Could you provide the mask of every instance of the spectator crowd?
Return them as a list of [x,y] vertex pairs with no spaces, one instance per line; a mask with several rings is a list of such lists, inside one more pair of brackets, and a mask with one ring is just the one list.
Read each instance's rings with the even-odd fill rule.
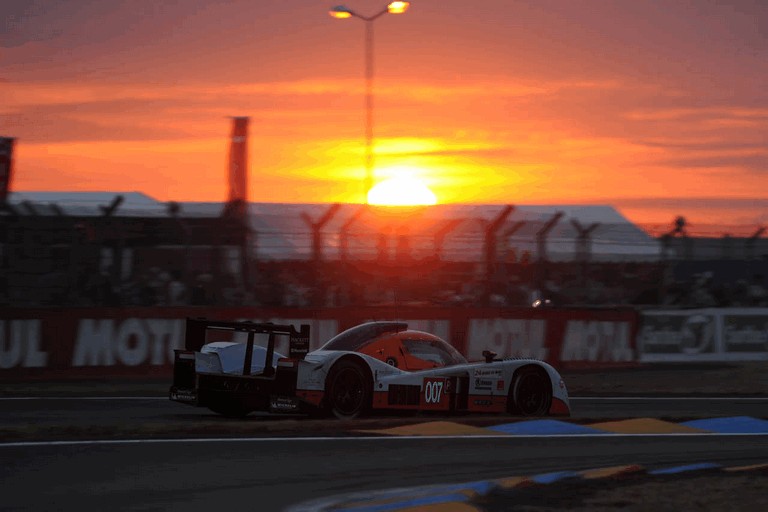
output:
[[400,267],[382,267],[373,262],[323,262],[320,268],[308,262],[272,262],[253,266],[247,280],[237,275],[200,272],[187,275],[177,268],[165,269],[155,266],[135,272],[135,278],[115,281],[109,271],[89,273],[61,296],[40,302],[41,306],[125,307],[240,306],[304,308],[313,307],[385,306],[390,305],[434,306],[526,307],[539,299],[555,306],[634,306],[703,307],[768,306],[768,290],[763,273],[755,272],[747,278],[727,279],[719,278],[715,271],[686,272],[685,263],[594,263],[588,266],[574,263],[519,264],[505,265],[492,274],[485,272],[481,265],[447,264]]

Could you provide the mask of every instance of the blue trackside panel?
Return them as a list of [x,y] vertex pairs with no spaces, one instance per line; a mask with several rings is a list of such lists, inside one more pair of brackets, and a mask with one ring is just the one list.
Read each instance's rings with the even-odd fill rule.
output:
[[696,463],[698,464],[693,464],[660,469],[649,471],[648,474],[655,475],[675,474],[693,471],[698,471],[712,469],[721,469],[722,465],[715,463]]
[[742,416],[736,417],[728,417],[694,420],[681,423],[683,425],[708,431],[716,433],[729,434],[745,434],[768,433],[768,421],[751,417]]
[[579,472],[571,471],[560,471],[554,472],[541,474],[531,477],[531,481],[540,484],[549,484],[563,480],[572,479],[581,479],[582,477]]
[[465,494],[455,493],[456,494],[432,495],[411,498],[404,496],[402,501],[391,501],[387,503],[365,505],[357,507],[343,508],[344,512],[385,512],[396,511],[411,508],[445,504],[450,503],[459,503],[468,501],[469,497]]
[[585,426],[557,420],[530,420],[504,424],[488,427],[486,429],[513,435],[568,435],[591,434],[610,434],[605,431]]

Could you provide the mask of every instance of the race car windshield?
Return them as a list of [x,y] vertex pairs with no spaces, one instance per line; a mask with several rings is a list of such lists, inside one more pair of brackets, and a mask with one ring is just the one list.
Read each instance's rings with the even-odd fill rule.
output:
[[405,339],[401,342],[409,354],[420,359],[436,363],[441,366],[447,366],[467,363],[466,359],[453,347],[445,341],[431,340]]
[[332,350],[355,351],[377,338],[383,334],[402,331],[407,329],[407,324],[400,322],[369,322],[349,329],[338,334],[329,340],[326,344],[321,347],[322,350]]

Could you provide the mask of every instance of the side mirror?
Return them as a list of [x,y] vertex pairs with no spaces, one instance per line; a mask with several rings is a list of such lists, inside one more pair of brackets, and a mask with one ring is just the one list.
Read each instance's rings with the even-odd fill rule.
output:
[[484,350],[482,353],[486,363],[490,363],[494,361],[494,359],[497,355],[497,353],[488,350]]

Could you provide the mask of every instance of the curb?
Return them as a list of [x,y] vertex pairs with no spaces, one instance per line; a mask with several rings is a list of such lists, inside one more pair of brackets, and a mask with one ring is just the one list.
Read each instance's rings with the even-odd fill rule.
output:
[[285,512],[328,512],[332,511],[361,512],[483,512],[485,508],[472,502],[479,498],[487,497],[494,491],[508,492],[517,489],[541,488],[562,482],[591,482],[603,480],[619,480],[647,476],[675,476],[683,474],[704,473],[768,472],[768,463],[745,466],[724,467],[720,464],[707,462],[651,469],[637,465],[625,465],[577,471],[560,471],[527,476],[516,476],[455,484],[443,484],[347,494],[301,503],[287,508]]

